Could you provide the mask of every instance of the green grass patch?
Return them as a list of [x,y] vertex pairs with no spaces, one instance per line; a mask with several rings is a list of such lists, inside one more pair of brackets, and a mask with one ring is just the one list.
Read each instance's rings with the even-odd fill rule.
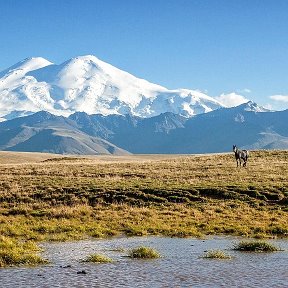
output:
[[30,241],[20,242],[10,238],[4,237],[0,237],[0,267],[17,266],[26,265],[31,266],[45,264],[49,263],[47,260],[42,258],[37,254],[40,250],[35,243]]
[[274,245],[270,243],[262,241],[242,241],[236,244],[235,244],[233,249],[238,251],[257,252],[271,252],[280,251],[280,249]]
[[129,257],[133,258],[142,259],[151,259],[160,258],[161,256],[155,249],[148,247],[140,246],[142,247],[138,247],[131,250],[129,254]]
[[92,254],[88,256],[87,255],[87,259],[86,257],[82,262],[95,263],[110,263],[114,262],[113,259],[110,258],[104,255],[98,254]]
[[231,259],[232,257],[224,252],[225,251],[219,250],[209,250],[200,258],[209,259]]

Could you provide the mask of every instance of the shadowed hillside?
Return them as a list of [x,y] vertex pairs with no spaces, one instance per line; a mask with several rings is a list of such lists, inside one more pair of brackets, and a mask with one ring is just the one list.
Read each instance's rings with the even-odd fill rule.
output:
[[47,112],[40,112],[27,116],[0,123],[0,150],[21,151],[47,152],[63,154],[113,154],[120,155],[129,153],[140,154],[172,154],[209,153],[230,152],[233,144],[246,149],[288,149],[288,129],[286,124],[288,120],[288,110],[279,112],[264,112],[256,103],[248,102],[237,107],[220,109],[188,118],[169,112],[150,118],[142,118],[131,115],[112,115],[104,116],[99,114],[89,115],[83,112],[74,113],[67,118],[53,115]]
[[65,154],[76,154],[89,155],[103,154],[124,155],[130,153],[103,139],[86,134],[78,129],[76,124],[70,119],[60,116],[56,116],[44,111],[25,117],[17,118],[9,121],[0,123],[0,135],[1,133],[0,146],[0,150],[13,151],[38,152]]

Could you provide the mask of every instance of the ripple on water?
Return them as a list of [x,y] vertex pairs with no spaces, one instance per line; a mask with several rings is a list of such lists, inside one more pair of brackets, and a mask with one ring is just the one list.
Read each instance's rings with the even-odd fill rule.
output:
[[[201,258],[205,250],[216,249],[230,249],[238,239],[227,237],[217,237],[205,240],[156,237],[134,237],[132,238],[118,238],[107,240],[95,240],[59,243],[48,243],[42,244],[45,250],[44,257],[48,258],[53,264],[45,266],[30,268],[14,268],[0,269],[1,287],[32,287],[113,287],[234,287],[287,287],[288,279],[287,265],[288,261],[288,240],[282,240],[272,241],[286,251],[271,253],[245,253],[231,250],[225,251],[234,257],[230,260],[210,260]],[[126,257],[128,249],[142,245],[152,247],[159,251],[163,257],[155,260],[137,260]],[[115,263],[104,264],[80,263],[81,259],[92,253],[104,254],[116,261]],[[125,248],[124,253],[120,248]]]

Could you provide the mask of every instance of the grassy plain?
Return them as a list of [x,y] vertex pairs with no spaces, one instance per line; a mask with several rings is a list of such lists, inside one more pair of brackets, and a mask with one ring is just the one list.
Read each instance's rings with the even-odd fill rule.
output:
[[210,234],[219,234],[240,235],[256,237],[288,237],[288,151],[252,151],[246,168],[237,168],[233,154],[185,155],[88,156],[82,157],[66,157],[48,154],[0,152],[0,234],[5,237],[21,240],[33,240],[38,241],[47,240],[62,241],[70,239],[81,239],[87,237],[107,237],[117,235],[162,235],[182,237]]

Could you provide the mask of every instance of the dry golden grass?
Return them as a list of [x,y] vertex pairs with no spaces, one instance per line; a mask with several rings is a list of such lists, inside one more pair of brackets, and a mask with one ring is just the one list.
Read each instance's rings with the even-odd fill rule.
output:
[[55,240],[78,239],[89,236],[102,237],[124,233],[128,235],[141,235],[156,234],[182,237],[224,233],[228,234],[261,237],[288,236],[287,222],[288,172],[288,151],[252,151],[247,168],[236,168],[234,154],[187,155],[160,155],[64,157],[60,155],[37,155],[33,153],[21,154],[18,163],[15,159],[18,153],[8,153],[4,158],[0,156],[0,233],[9,237],[39,240]]
[[14,152],[4,151],[0,151],[0,164],[6,164],[10,165],[11,164],[19,164],[28,163],[39,162],[52,157],[58,158],[62,157],[62,155],[58,155],[47,153],[40,153],[20,152]]

